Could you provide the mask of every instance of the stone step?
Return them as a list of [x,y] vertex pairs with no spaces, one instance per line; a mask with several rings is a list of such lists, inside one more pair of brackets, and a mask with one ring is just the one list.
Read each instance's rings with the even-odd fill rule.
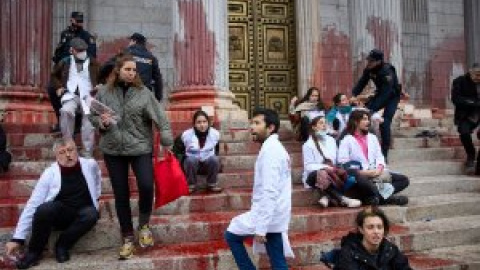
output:
[[392,136],[396,137],[405,138],[409,138],[414,137],[418,134],[425,130],[436,131],[440,136],[451,135],[456,135],[457,133],[456,128],[454,127],[437,127],[433,128],[425,127],[405,127],[403,128],[392,128]]
[[433,249],[420,255],[423,255],[440,258],[447,261],[454,261],[461,262],[461,267],[455,268],[451,268],[460,270],[465,269],[480,269],[480,244],[476,244],[472,245],[461,245],[449,247],[439,248]]
[[433,161],[403,161],[393,162],[387,166],[391,171],[397,171],[410,177],[431,176],[459,175],[463,174],[463,160],[437,160]]
[[389,162],[394,163],[405,161],[426,161],[445,160],[449,160],[456,159],[462,157],[463,153],[463,149],[458,147],[456,148],[448,147],[435,147],[437,148],[409,149],[404,149],[396,148],[390,150],[388,156]]
[[[74,253],[81,250],[76,246],[71,261],[61,265],[57,264],[51,259],[51,255],[40,264],[36,269],[95,269],[169,269],[174,270],[179,269],[201,270],[208,269],[225,270],[236,269],[231,254],[223,240],[216,240],[196,243],[172,244],[160,243],[155,248],[142,251],[136,256],[130,260],[122,262],[117,260],[117,250],[114,248],[87,253]],[[456,219],[432,221],[428,223],[413,223],[406,227],[400,226],[393,226],[389,237],[403,250],[409,253],[411,264],[414,269],[450,269],[467,269],[465,268],[449,268],[478,261],[478,257],[475,239],[480,236],[480,216],[474,216]],[[312,233],[290,233],[289,237],[297,258],[289,260],[290,269],[317,269],[312,265],[318,265],[318,260],[321,252],[329,250],[336,245],[341,237],[354,227],[336,227],[333,231],[320,231]],[[472,260],[459,261],[454,259],[447,259],[445,253],[440,252],[455,245],[472,246],[468,249],[472,256],[467,258]],[[255,255],[254,260],[263,270],[268,266],[265,257],[259,258]],[[78,247],[88,240],[88,236],[80,240]],[[451,226],[453,223],[460,223],[462,226]],[[428,249],[434,249],[435,253],[430,253]]]
[[[221,162],[223,166],[223,172],[231,172],[241,170],[253,170],[256,160],[256,155],[239,155],[237,156],[227,156],[221,157]],[[292,167],[297,167],[303,165],[303,160],[301,151],[298,153],[289,153]]]
[[480,193],[456,193],[454,194],[445,194],[428,196],[412,197],[409,198],[409,203],[407,207],[387,206],[382,207],[393,222],[402,223],[416,221],[429,221],[446,218],[452,218],[459,216],[480,215],[480,210],[478,206],[480,202]]
[[441,145],[441,140],[438,138],[406,138],[394,137],[392,141],[392,150],[395,149],[416,149],[421,148],[421,149],[425,148],[440,147]]
[[436,195],[457,193],[476,192],[480,192],[480,177],[452,175],[445,175],[440,177],[436,176],[432,176],[414,177],[410,178],[410,186],[402,192],[403,194],[411,197],[426,196]]

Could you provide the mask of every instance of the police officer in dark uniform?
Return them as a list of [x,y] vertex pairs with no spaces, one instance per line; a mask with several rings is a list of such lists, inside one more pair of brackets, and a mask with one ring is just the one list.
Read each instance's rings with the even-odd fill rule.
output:
[[125,51],[133,55],[136,63],[138,73],[142,81],[149,89],[153,91],[158,101],[161,101],[163,94],[163,85],[162,76],[160,72],[157,58],[146,48],[146,37],[139,33],[134,33],[130,38],[130,42],[129,46]]
[[[472,139],[472,134],[475,129],[479,127],[480,123],[480,64],[474,63],[468,73],[458,77],[452,82],[452,91],[451,95],[452,101],[455,107],[454,122],[458,129],[460,139],[467,155],[467,159],[465,163],[465,168],[467,173],[473,173],[476,151]],[[480,175],[480,153],[477,158],[477,167],[474,174]],[[477,130],[477,137],[479,134],[480,130]]]
[[352,91],[353,96],[359,95],[371,79],[375,83],[376,89],[375,93],[366,104],[366,107],[373,113],[378,111],[384,109],[383,115],[384,121],[380,126],[381,138],[381,146],[383,155],[387,158],[391,140],[391,124],[399,102],[402,92],[395,69],[391,64],[384,62],[384,55],[382,51],[378,49],[374,49],[369,52],[367,59],[367,65],[361,77],[355,86]]
[[[83,12],[75,11],[71,13],[71,17],[70,19],[71,25],[61,32],[60,41],[55,50],[54,55],[52,59],[55,64],[57,64],[64,58],[70,56],[70,42],[72,39],[77,37],[82,39],[86,42],[88,46],[87,51],[87,55],[92,58],[96,58],[96,46],[95,37],[83,28]],[[60,113],[61,104],[59,99],[54,88],[49,85],[47,91],[53,108],[57,117],[57,121],[59,119]],[[52,132],[59,132],[60,129],[58,124],[52,128]],[[81,120],[80,118],[77,122]]]

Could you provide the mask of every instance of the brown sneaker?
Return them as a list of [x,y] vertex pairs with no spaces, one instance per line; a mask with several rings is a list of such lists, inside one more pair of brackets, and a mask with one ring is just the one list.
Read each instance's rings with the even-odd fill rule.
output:
[[222,192],[223,190],[223,188],[219,187],[216,183],[215,185],[209,186],[208,187],[208,191],[216,193]]

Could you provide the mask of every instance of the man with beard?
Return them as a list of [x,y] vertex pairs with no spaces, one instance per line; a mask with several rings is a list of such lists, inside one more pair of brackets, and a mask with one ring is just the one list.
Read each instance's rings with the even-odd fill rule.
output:
[[31,233],[30,239],[26,255],[16,263],[17,269],[26,269],[37,264],[41,260],[42,254],[50,236],[52,229],[63,231],[60,235],[55,245],[55,253],[56,259],[60,264],[70,259],[69,251],[77,241],[93,227],[99,218],[98,207],[98,202],[101,192],[101,172],[96,160],[79,158],[77,153],[76,146],[73,140],[65,141],[55,141],[53,149],[56,156],[56,161],[42,173],[20,217],[12,238],[6,245],[6,256],[14,256],[25,242],[27,235]]
[[[97,84],[100,66],[95,59],[89,58],[86,50],[88,45],[81,38],[75,38],[70,41],[71,49],[71,56],[62,59],[53,69],[51,83],[56,90],[56,94],[61,101],[60,118],[60,126],[63,137],[66,140],[72,139],[74,134],[75,120],[76,114],[89,115],[90,111],[85,99],[89,97]],[[94,139],[94,128],[87,117],[82,117],[81,132],[82,142],[85,150],[84,157],[92,157],[93,153]]]
[[185,148],[185,154],[186,156],[183,162],[183,165],[189,186],[190,193],[196,192],[197,186],[197,174],[200,172],[206,175],[207,185],[208,190],[214,192],[221,192],[222,188],[218,186],[217,176],[219,172],[220,166],[219,158],[216,154],[216,151],[220,137],[220,133],[214,128],[210,126],[208,115],[204,111],[198,110],[193,117],[193,127],[183,132],[181,139]]
[[[467,159],[465,163],[465,168],[467,173],[472,173],[474,169],[474,164],[476,152],[473,143],[471,134],[480,124],[480,64],[474,63],[468,73],[458,77],[452,82],[452,101],[455,106],[455,110],[454,121],[457,126],[461,141],[467,155]],[[475,175],[480,175],[480,153],[477,158],[477,167],[475,171]],[[477,136],[479,134],[477,130]]]
[[286,150],[279,140],[278,133],[280,121],[277,113],[270,109],[258,109],[253,112],[253,117],[251,121],[251,132],[254,141],[262,145],[255,164],[254,179],[250,211],[233,218],[225,234],[225,238],[230,248],[236,263],[240,270],[256,269],[249,257],[243,242],[246,237],[254,237],[253,253],[268,253],[271,269],[284,270],[289,269],[285,257],[294,257],[288,238],[288,228],[291,215],[291,195],[292,191],[291,164],[290,158]]
[[372,114],[384,108],[383,116],[384,120],[380,126],[381,138],[381,147],[384,158],[387,158],[391,140],[391,127],[392,121],[402,94],[401,87],[399,83],[395,68],[390,64],[384,62],[384,55],[382,51],[374,48],[369,54],[367,58],[367,65],[361,77],[353,89],[352,93],[354,97],[359,96],[370,80],[374,82],[376,89],[374,96],[365,104]]
[[349,174],[354,175],[356,180],[356,190],[362,203],[371,205],[382,204],[406,205],[408,202],[408,198],[404,196],[392,195],[405,189],[409,184],[409,179],[404,175],[397,173],[389,172],[386,167],[385,160],[380,147],[377,137],[369,132],[370,120],[368,110],[356,110],[351,113],[348,121],[346,131],[346,135],[340,143],[338,154],[338,164],[347,164],[350,162],[357,162],[361,165],[357,168],[349,171]]
[[[96,58],[96,44],[95,37],[83,28],[84,17],[82,12],[74,11],[71,15],[70,21],[71,25],[61,32],[60,41],[57,46],[54,53],[52,60],[54,64],[58,64],[61,60],[70,55],[70,41],[75,38],[79,38],[83,40],[88,46],[87,51],[86,49],[87,55],[91,58]],[[61,103],[56,93],[56,89],[50,83],[47,89],[50,101],[55,112],[57,117],[58,123],[60,122],[60,113]],[[52,132],[59,132],[60,130],[59,124],[52,126]],[[77,126],[80,126],[81,117],[77,117]]]

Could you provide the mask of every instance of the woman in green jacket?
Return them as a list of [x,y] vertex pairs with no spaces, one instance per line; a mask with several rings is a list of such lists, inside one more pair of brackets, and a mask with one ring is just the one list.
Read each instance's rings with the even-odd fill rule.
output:
[[110,108],[112,112],[103,112],[99,115],[98,111],[92,110],[91,120],[95,126],[99,128],[101,136],[99,146],[104,155],[104,159],[109,175],[115,198],[115,205],[123,239],[123,244],[119,252],[119,259],[129,259],[134,253],[134,233],[130,203],[130,194],[128,178],[130,164],[136,177],[139,196],[139,211],[138,240],[141,247],[153,246],[154,242],[152,233],[148,225],[152,210],[153,200],[153,166],[152,161],[153,133],[152,122],[156,125],[161,135],[161,144],[168,147],[172,145],[173,141],[169,123],[165,113],[151,91],[142,84],[136,69],[136,63],[131,55],[124,55],[117,58],[113,71],[106,84],[99,89],[96,99]]

